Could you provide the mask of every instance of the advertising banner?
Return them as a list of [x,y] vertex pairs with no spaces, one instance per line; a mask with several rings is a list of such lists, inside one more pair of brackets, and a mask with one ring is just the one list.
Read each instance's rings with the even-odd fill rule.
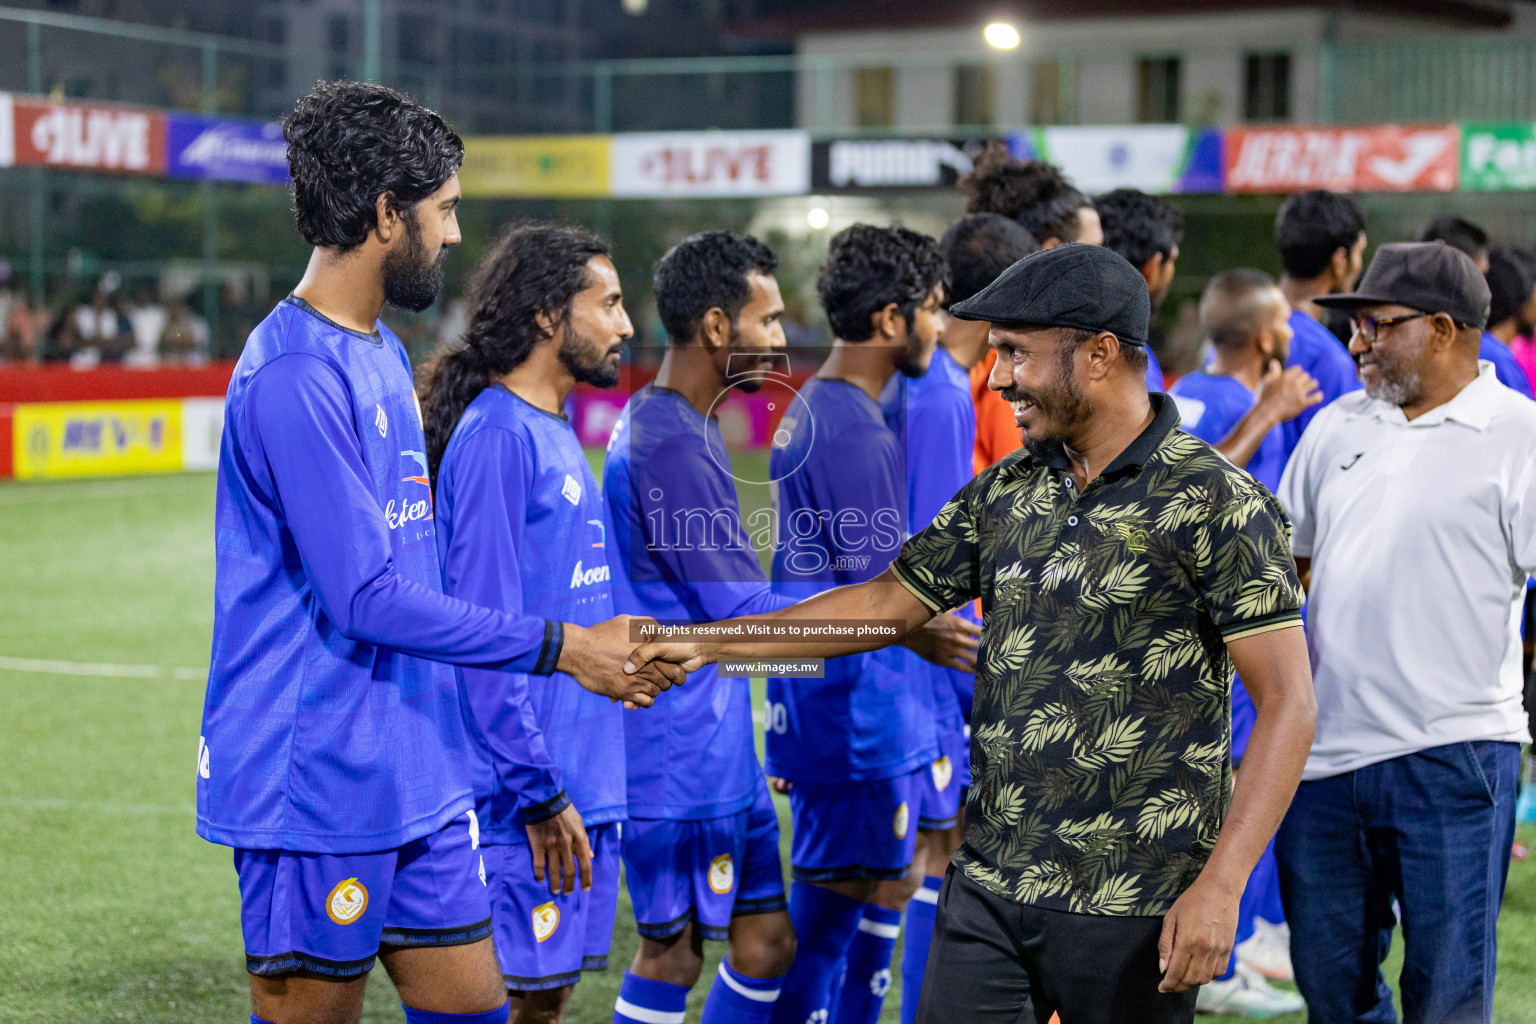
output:
[[1457,187],[1460,158],[1459,132],[1456,125],[1351,127],[1347,128],[1232,128],[1225,133],[1226,189],[1232,193],[1292,192],[1319,188],[1342,192],[1449,191]]
[[1461,188],[1468,190],[1488,191],[1536,189],[1536,123],[1486,124],[1462,124]]
[[15,405],[13,429],[13,469],[17,479],[77,477],[180,471],[184,465],[181,400],[142,400],[104,403],[50,403]]
[[751,132],[648,133],[611,136],[609,191],[615,197],[709,197],[802,194],[810,189],[810,136],[800,130]]
[[14,161],[17,165],[37,165],[157,175],[164,175],[166,168],[166,115],[162,112],[89,103],[56,103],[33,97],[12,97]]
[[960,177],[970,172],[972,165],[971,152],[980,144],[959,140],[911,139],[841,140],[813,144],[811,160],[811,189],[817,192],[832,192],[849,189],[954,187]]
[[1052,126],[1014,134],[1007,139],[1011,152],[1023,159],[1045,159],[1057,165],[1086,193],[1097,194],[1117,188],[1132,188],[1151,193],[1214,193],[1222,191],[1221,135],[1217,129],[1192,129],[1179,125],[1127,125],[1123,126]]
[[465,196],[486,197],[550,197],[581,198],[606,196],[609,192],[610,137],[604,135],[575,136],[470,137],[465,139],[465,159],[460,174],[461,187]]
[[172,112],[167,118],[167,172],[170,177],[265,184],[285,184],[289,177],[286,147],[280,123],[209,117]]

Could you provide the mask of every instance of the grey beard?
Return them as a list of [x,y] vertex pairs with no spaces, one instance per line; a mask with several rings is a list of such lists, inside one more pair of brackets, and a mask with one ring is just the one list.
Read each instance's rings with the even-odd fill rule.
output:
[[1375,386],[1366,388],[1367,394],[1371,399],[1401,407],[1416,401],[1421,392],[1421,378],[1416,372],[1401,379],[1383,381]]

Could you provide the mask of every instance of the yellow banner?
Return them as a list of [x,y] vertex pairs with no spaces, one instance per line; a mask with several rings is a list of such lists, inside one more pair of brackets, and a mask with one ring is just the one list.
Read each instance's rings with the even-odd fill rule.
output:
[[13,443],[15,477],[19,479],[78,477],[180,471],[183,467],[181,399],[106,402],[21,404],[15,405]]
[[463,195],[477,197],[552,197],[575,198],[601,197],[609,195],[610,137],[605,135],[572,136],[469,137],[465,139],[465,159],[459,175]]

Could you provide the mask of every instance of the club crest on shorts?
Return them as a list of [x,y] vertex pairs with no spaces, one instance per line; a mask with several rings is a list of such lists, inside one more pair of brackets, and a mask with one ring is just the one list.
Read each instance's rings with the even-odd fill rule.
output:
[[711,889],[714,893],[722,895],[730,892],[734,885],[734,866],[730,853],[725,853],[714,858],[710,864],[708,874],[708,882]]
[[932,779],[936,789],[941,792],[946,791],[953,778],[953,764],[947,756],[942,756],[931,764],[931,770]]
[[537,942],[542,942],[548,939],[557,930],[560,920],[560,912],[557,905],[552,901],[536,906],[532,912],[532,925],[535,938]]
[[363,915],[367,908],[369,897],[365,887],[355,876],[339,882],[330,892],[326,899],[326,911],[328,916],[335,924],[344,926],[353,923]]
[[907,833],[909,824],[909,810],[907,802],[902,802],[895,813],[893,821],[893,833],[899,839],[904,839]]

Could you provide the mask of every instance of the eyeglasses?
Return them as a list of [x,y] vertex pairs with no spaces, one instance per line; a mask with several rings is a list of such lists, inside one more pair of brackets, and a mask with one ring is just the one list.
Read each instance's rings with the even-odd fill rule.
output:
[[1379,331],[1384,328],[1390,328],[1399,324],[1421,318],[1436,315],[1424,312],[1415,313],[1391,317],[1371,317],[1351,316],[1350,321],[1353,333],[1372,343],[1377,339]]

